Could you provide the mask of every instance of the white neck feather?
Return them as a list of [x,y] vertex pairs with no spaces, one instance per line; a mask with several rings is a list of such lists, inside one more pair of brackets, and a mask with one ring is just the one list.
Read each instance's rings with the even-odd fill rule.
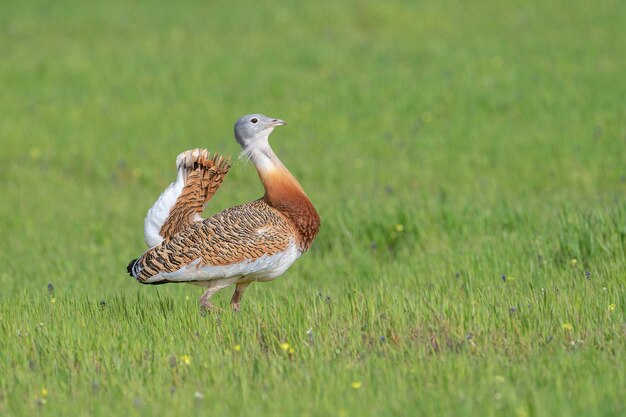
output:
[[270,145],[269,146],[268,136],[265,136],[256,140],[251,144],[245,147],[242,153],[242,156],[252,161],[259,173],[268,173],[284,166],[273,151]]

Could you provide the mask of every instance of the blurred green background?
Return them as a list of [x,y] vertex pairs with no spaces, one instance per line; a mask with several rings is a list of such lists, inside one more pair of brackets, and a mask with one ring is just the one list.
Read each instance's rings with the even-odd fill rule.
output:
[[[14,416],[47,409],[51,413],[163,413],[164,395],[175,413],[190,412],[199,400],[206,413],[300,415],[415,414],[419,410],[440,415],[593,415],[623,414],[626,371],[610,364],[625,360],[626,121],[626,8],[622,1],[479,1],[246,2],[32,1],[0,3],[0,314],[1,342],[0,411]],[[282,278],[271,284],[251,286],[239,316],[196,317],[197,288],[185,286],[141,287],[125,275],[125,264],[143,251],[143,217],[160,192],[174,179],[175,157],[185,149],[201,147],[238,158],[231,127],[238,116],[257,111],[290,122],[271,136],[273,148],[302,184],[322,215],[322,230],[312,249]],[[236,162],[206,214],[259,197],[263,191],[252,166]],[[222,378],[222,391],[208,394],[212,385],[202,372],[171,382],[167,358],[187,351],[198,365],[206,355]],[[269,322],[276,358],[254,343],[248,361],[232,367],[226,364],[235,342],[256,337]],[[287,341],[308,351],[298,361],[284,362],[280,371],[260,380],[252,370],[284,360],[279,345]],[[98,338],[103,329],[127,331],[142,346],[124,347]],[[125,348],[137,358],[148,348],[156,357],[149,374],[138,361],[119,362]],[[128,310],[150,312],[171,325],[156,324],[144,335],[145,314],[129,315]],[[382,336],[394,341],[384,356],[366,340]],[[501,379],[521,381],[496,395],[490,384]],[[333,298],[334,312],[319,313],[319,294]],[[328,342],[322,347],[308,347],[308,327]],[[109,316],[97,317],[99,300],[107,301]],[[88,388],[95,379],[105,387],[99,397]],[[94,362],[109,364],[108,377],[101,376]],[[510,362],[504,369],[485,371],[487,364]],[[209,333],[201,343],[190,336],[200,329]],[[214,408],[223,396],[242,399]],[[51,306],[47,283],[54,283],[55,306]],[[229,320],[228,329],[218,331],[214,320]],[[278,388],[287,373],[295,385]],[[350,377],[359,367],[371,377]],[[42,386],[52,394],[42,406]],[[178,398],[169,397],[170,386],[178,386]],[[586,359],[571,363],[573,350]],[[83,359],[54,361],[65,354]],[[174,332],[179,339],[159,345]],[[15,336],[31,329],[27,341]],[[226,306],[229,293],[216,298]],[[361,395],[341,405],[348,394]],[[545,301],[545,288],[556,297]],[[559,344],[545,346],[548,336]],[[85,370],[73,371],[77,360]],[[192,397],[200,389],[205,400]],[[569,379],[578,372],[586,378]]]

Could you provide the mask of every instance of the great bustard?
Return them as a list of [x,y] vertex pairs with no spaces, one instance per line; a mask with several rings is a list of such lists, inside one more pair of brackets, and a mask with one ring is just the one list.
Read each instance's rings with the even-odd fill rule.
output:
[[197,149],[184,152],[177,159],[177,179],[161,195],[148,213],[144,223],[144,239],[150,248],[140,257],[130,262],[127,271],[142,284],[178,283],[183,282],[196,284],[207,288],[199,301],[203,308],[211,309],[210,297],[219,290],[231,285],[237,285],[231,300],[232,309],[238,310],[244,289],[252,282],[273,280],[284,272],[310,247],[318,232],[320,225],[319,215],[301,186],[275,154],[269,144],[268,138],[275,127],[286,125],[284,121],[259,114],[251,114],[239,118],[234,127],[235,138],[243,149],[243,155],[254,163],[265,190],[264,196],[257,200],[230,208],[206,219],[201,218],[202,211],[222,182],[231,165],[220,155],[210,157],[206,150]]

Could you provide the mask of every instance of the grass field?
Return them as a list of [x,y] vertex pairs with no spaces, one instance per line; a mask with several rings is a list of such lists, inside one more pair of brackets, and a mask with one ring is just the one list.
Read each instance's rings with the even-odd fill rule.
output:
[[[626,6],[620,1],[438,1],[252,2],[235,1],[142,3],[113,0],[108,2],[1,2],[0,11],[0,415],[129,416],[137,415],[286,416],[615,416],[626,415]],[[313,247],[280,280],[248,288],[240,313],[198,314],[199,288],[185,285],[140,286],[125,274],[126,263],[143,252],[143,216],[174,175],[174,157],[183,150],[200,146],[237,157],[232,125],[239,115],[258,111],[290,122],[271,136],[274,149],[307,190],[322,216],[322,230]],[[206,214],[259,197],[263,191],[252,165],[236,162]],[[216,295],[215,303],[227,308],[231,290]]]

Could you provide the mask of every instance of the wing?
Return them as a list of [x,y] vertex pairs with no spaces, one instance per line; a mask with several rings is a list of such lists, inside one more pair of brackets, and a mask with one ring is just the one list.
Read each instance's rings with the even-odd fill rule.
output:
[[216,153],[212,158],[206,149],[187,150],[178,156],[176,162],[178,172],[176,180],[164,191],[153,206],[148,212],[144,222],[144,238],[146,243],[150,248],[159,244],[165,239],[171,237],[195,223],[202,220],[201,215],[206,205],[217,191],[230,167],[229,162],[222,156]]
[[147,251],[144,255],[129,265],[129,271],[139,282],[154,284],[168,282],[204,281],[213,279],[253,275],[273,277],[283,272],[300,254],[297,248],[293,227],[287,219],[261,200],[228,209],[210,218],[195,224]]

